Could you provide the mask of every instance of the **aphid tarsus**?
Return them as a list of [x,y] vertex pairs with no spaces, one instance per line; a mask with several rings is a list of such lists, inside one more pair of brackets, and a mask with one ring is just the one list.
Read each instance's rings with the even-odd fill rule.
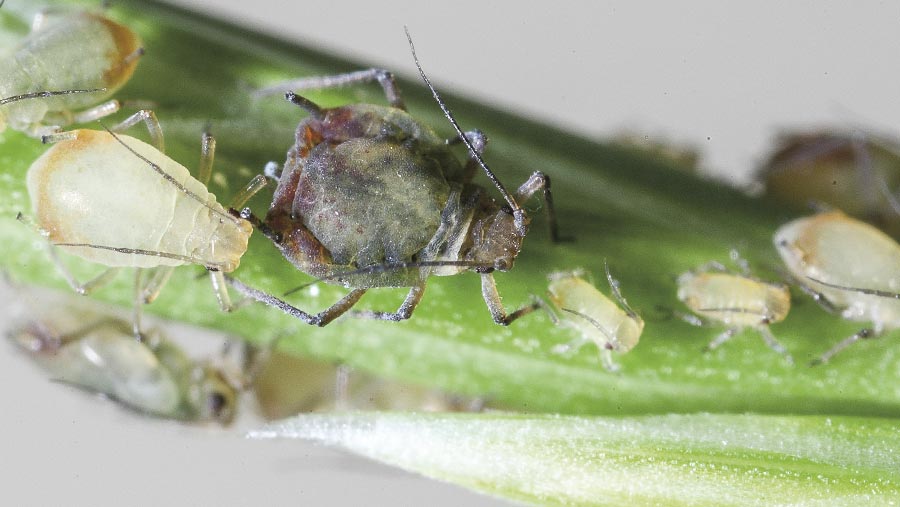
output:
[[[547,204],[552,239],[557,240],[549,177],[537,171],[513,193],[508,192],[480,156],[487,139],[481,132],[463,132],[419,65],[410,39],[414,59],[422,77],[458,135],[447,141],[407,113],[391,73],[378,68],[335,76],[311,78],[286,84],[296,89],[331,87],[378,80],[391,106],[355,104],[325,109],[291,91],[285,97],[311,114],[300,123],[266,218],[260,221],[247,210],[242,214],[252,221],[298,269],[327,282],[350,288],[351,292],[328,309],[313,315],[237,282],[233,285],[245,295],[276,307],[309,324],[323,326],[349,310],[370,287],[411,287],[406,298],[396,312],[355,312],[361,316],[396,321],[409,318],[422,297],[428,275],[451,276],[471,269],[482,276],[482,294],[495,323],[505,325],[537,308],[534,303],[507,314],[495,285],[493,272],[511,270],[531,220],[519,204],[540,190]],[[482,187],[470,183],[480,166],[503,196],[504,204],[493,200]],[[448,146],[460,143],[467,147],[470,157],[466,164],[460,164]]]
[[119,103],[113,100],[97,105],[101,101],[109,97],[129,80],[143,51],[140,40],[130,29],[99,14],[88,12],[73,12],[61,15],[38,15],[29,34],[8,57],[0,59],[0,132],[7,127],[37,136],[57,130],[60,126],[94,120],[118,111]]

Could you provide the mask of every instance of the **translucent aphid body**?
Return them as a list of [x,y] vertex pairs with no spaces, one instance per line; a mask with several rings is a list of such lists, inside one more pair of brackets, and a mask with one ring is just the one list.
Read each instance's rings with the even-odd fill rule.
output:
[[840,311],[840,315],[847,320],[872,322],[872,328],[864,329],[840,342],[822,356],[817,362],[826,362],[835,354],[860,339],[876,337],[885,331],[900,327],[900,259],[900,244],[873,226],[847,216],[839,211],[831,211],[795,220],[779,228],[774,237],[774,243],[790,274],[828,309]]
[[104,319],[71,333],[60,334],[43,322],[33,322],[10,335],[28,355],[47,371],[52,379],[106,395],[118,402],[140,412],[161,417],[192,421],[214,421],[224,424],[230,424],[237,410],[238,389],[225,372],[208,362],[198,362],[186,355],[181,349],[154,330],[148,331],[143,342],[135,340],[128,322],[114,319]]
[[549,275],[548,296],[553,305],[559,312],[558,319],[560,324],[575,329],[582,337],[564,349],[577,348],[589,341],[595,343],[599,350],[604,367],[613,372],[619,368],[612,361],[611,352],[626,353],[636,346],[644,327],[644,322],[625,302],[618,290],[618,282],[607,276],[618,303],[601,293],[595,286],[581,278],[579,272],[559,272]]
[[770,332],[769,325],[784,320],[790,309],[790,294],[787,285],[766,282],[744,275],[706,268],[702,268],[681,274],[677,281],[678,288],[677,297],[696,315],[712,323],[726,326],[727,330],[708,344],[707,350],[715,349],[743,329],[750,328],[756,330],[769,347],[785,356],[787,362],[792,362],[790,355]]
[[[204,133],[198,181],[184,166],[164,155],[161,129],[152,111],[140,111],[108,131],[78,130],[45,136],[45,140],[57,143],[32,164],[27,174],[27,186],[32,202],[35,225],[52,246],[92,262],[106,266],[106,270],[85,283],[78,283],[51,248],[51,257],[72,288],[81,294],[85,294],[109,282],[117,270],[124,267],[137,268],[135,298],[135,335],[140,335],[140,306],[155,299],[177,266],[196,264],[207,267],[220,307],[228,312],[232,307],[223,274],[238,268],[252,232],[251,224],[226,210],[207,189],[214,157],[215,139]],[[113,133],[143,121],[147,125],[154,142],[153,146],[131,137]],[[265,179],[259,175],[232,199],[233,206],[239,207],[265,184]]]
[[[290,91],[285,98],[310,113],[299,124],[265,220],[247,215],[298,269],[325,282],[351,288],[351,292],[326,310],[314,315],[236,283],[232,284],[245,295],[276,307],[309,324],[322,326],[351,309],[370,287],[411,287],[405,300],[396,312],[356,312],[359,316],[396,321],[409,318],[423,296],[427,279],[430,275],[447,276],[473,270],[482,277],[482,295],[494,321],[504,326],[537,308],[534,304],[507,313],[500,299],[492,273],[511,270],[527,233],[530,218],[520,204],[540,191],[547,205],[552,238],[556,240],[549,176],[536,171],[514,192],[508,192],[480,157],[488,139],[479,131],[463,133],[432,86],[432,92],[456,132],[456,138],[445,139],[407,113],[392,75],[380,68],[339,75],[309,78],[282,84],[263,91],[326,88],[377,80],[391,105],[355,104],[325,109]],[[471,182],[480,166],[503,197],[502,201],[491,197],[486,189]],[[464,163],[458,160],[450,147],[459,143],[469,149],[469,159]],[[419,66],[421,76],[431,86]]]
[[118,110],[118,103],[112,102],[93,107],[110,96],[128,81],[134,71],[141,52],[141,41],[130,29],[101,15],[87,12],[78,12],[65,15],[40,15],[33,30],[10,55],[0,61],[0,132],[7,127],[34,134],[42,132],[42,125],[60,126],[95,119]]
[[[66,251],[93,262],[113,267],[141,267],[176,266],[194,263],[225,272],[236,270],[253,229],[247,222],[231,216],[201,182],[192,177],[186,168],[140,140],[124,135],[114,136],[105,131],[79,130],[71,132],[72,138],[57,143],[32,164],[27,175],[27,184],[36,220],[53,244]],[[170,182],[148,166],[149,160],[174,180]],[[167,255],[147,254],[143,252],[159,252]],[[140,156],[129,153],[129,148]]]

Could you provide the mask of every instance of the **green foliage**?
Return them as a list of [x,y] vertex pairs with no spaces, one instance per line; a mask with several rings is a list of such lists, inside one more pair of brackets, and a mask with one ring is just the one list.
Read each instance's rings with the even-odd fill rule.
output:
[[[229,315],[220,313],[200,267],[180,268],[162,295],[147,310],[166,317],[224,330],[258,343],[284,334],[283,347],[294,352],[464,394],[483,396],[501,406],[528,411],[619,416],[693,412],[781,414],[785,417],[711,416],[623,419],[620,423],[640,428],[635,449],[652,449],[655,431],[686,421],[685,438],[707,425],[737,434],[758,424],[801,428],[820,443],[835,437],[822,418],[796,417],[801,414],[897,417],[900,413],[900,348],[892,338],[859,344],[826,366],[811,369],[803,364],[857,329],[799,295],[786,321],[771,328],[799,362],[789,366],[749,331],[710,354],[700,350],[719,330],[694,328],[672,315],[683,309],[675,297],[675,276],[710,260],[726,260],[729,249],[738,247],[760,277],[775,279],[777,262],[770,235],[792,215],[776,205],[697,178],[635,150],[595,142],[446,94],[445,98],[464,128],[481,128],[492,138],[485,158],[510,188],[538,169],[551,174],[562,232],[573,241],[551,244],[539,206],[529,203],[535,221],[514,269],[496,278],[508,309],[545,293],[547,272],[581,267],[593,273],[600,289],[609,292],[601,275],[605,258],[626,296],[647,323],[638,347],[619,359],[623,372],[612,375],[600,366],[596,350],[587,345],[570,358],[550,351],[576,337],[539,312],[504,328],[494,324],[482,300],[476,274],[431,279],[423,302],[409,322],[393,323],[343,318],[325,328],[312,328],[266,307],[252,305]],[[248,90],[291,77],[330,74],[365,67],[153,2],[116,1],[110,15],[139,31],[147,50],[132,81],[119,95],[131,113],[128,101],[151,102],[163,126],[169,155],[193,169],[198,161],[201,130],[208,124],[219,141],[211,189],[224,203],[269,160],[282,161],[303,112],[276,96],[253,100]],[[64,288],[65,284],[42,252],[42,240],[13,217],[31,209],[24,184],[27,167],[46,148],[37,141],[8,130],[0,135],[0,241],[3,245],[2,268],[21,281]],[[235,277],[277,295],[311,280],[293,268],[261,234],[255,235]],[[451,131],[428,94],[417,81],[400,81],[411,113],[449,137]],[[765,466],[786,489],[797,481],[810,486],[815,480],[790,477],[791,469],[808,455],[760,451],[745,460],[747,465]],[[298,307],[319,312],[347,291],[320,283],[288,298]],[[384,103],[377,85],[364,88],[308,93],[309,98],[327,106],[362,100]],[[850,420],[859,441],[848,438],[844,446],[861,454],[889,422]],[[370,290],[361,303],[364,308],[394,310],[405,295],[405,290]],[[131,277],[122,276],[114,286],[99,291],[96,297],[129,305]],[[826,465],[837,471],[853,465],[819,446]],[[889,466],[860,472],[871,485],[890,475]],[[8,18],[29,14],[7,4],[0,27],[18,26]],[[637,466],[643,456],[615,443],[624,460]],[[65,261],[84,277],[98,269],[67,257]],[[271,192],[266,190],[250,206],[263,215]],[[600,446],[610,434],[599,431],[585,443]],[[812,478],[819,461],[800,467]],[[507,418],[484,417],[485,428]],[[730,447],[705,455],[713,462]],[[396,71],[413,76],[412,58],[409,67]],[[565,419],[566,424],[577,426],[583,419]],[[544,427],[556,419],[537,418]],[[679,450],[677,445],[657,456]]]

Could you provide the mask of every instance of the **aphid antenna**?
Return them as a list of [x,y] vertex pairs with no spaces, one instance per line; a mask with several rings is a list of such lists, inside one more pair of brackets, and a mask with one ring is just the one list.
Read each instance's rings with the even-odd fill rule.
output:
[[408,28],[404,26],[405,31],[414,62],[423,80],[445,116],[456,132],[459,139],[467,148],[472,156],[495,186],[500,192],[511,209],[514,216],[517,228],[521,234],[525,235],[526,221],[525,212],[505,188],[475,148],[463,131],[436,89],[432,84],[423,69],[416,54],[415,47]]
[[[159,166],[137,152],[126,143],[115,133],[111,130],[101,121],[100,124],[117,142],[123,146],[135,156],[147,164],[158,174],[164,179],[176,187],[181,192],[188,196],[210,211],[214,214],[233,223],[238,224],[240,219],[228,213],[222,213],[210,205],[198,195],[187,188],[176,180]],[[199,264],[206,264],[201,262]]]
[[609,269],[608,263],[604,258],[604,267],[608,283],[609,283],[613,295],[617,301],[625,311],[629,318],[633,319],[633,320],[638,318],[637,313],[630,307],[620,291],[618,280],[613,278]]
[[618,343],[618,340],[607,331],[598,321],[587,315],[579,311],[563,307],[559,308],[565,312],[575,315],[584,319],[599,330],[607,339],[609,344]]
[[96,249],[114,251],[118,253],[127,254],[148,256],[164,258],[176,260],[192,264],[198,264],[204,266],[209,270],[216,271],[223,267],[223,263],[210,263],[203,259],[193,257],[158,251],[101,245],[85,243],[53,243],[54,246],[61,247],[89,248]]
[[[4,105],[10,103],[22,100],[42,98],[46,98],[56,96],[84,93],[91,93],[108,91],[105,87],[104,88],[84,89],[58,90],[33,92],[7,97],[0,100],[0,105]],[[2,7],[2,3],[0,3],[0,7]]]
[[340,272],[325,276],[287,291],[282,295],[287,296],[296,292],[317,284],[344,277],[365,274],[377,274],[416,268],[429,267],[447,267],[488,268],[492,268],[494,265],[474,262],[472,261],[462,261],[442,260],[440,261],[427,261],[399,262],[379,264],[368,266],[354,270]]
[[893,292],[876,289],[853,287],[829,283],[809,276],[805,277],[815,283],[823,285],[832,288],[846,291],[857,292],[862,294],[871,295],[893,299],[900,299],[900,293]]

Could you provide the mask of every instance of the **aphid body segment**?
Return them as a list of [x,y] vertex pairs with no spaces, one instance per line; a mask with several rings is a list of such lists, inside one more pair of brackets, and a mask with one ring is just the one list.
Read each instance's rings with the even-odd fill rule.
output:
[[715,349],[743,329],[752,328],[756,330],[767,345],[774,350],[782,354],[789,363],[793,361],[783,346],[774,338],[769,329],[770,324],[779,322],[785,319],[790,309],[790,294],[787,285],[765,282],[745,275],[705,267],[683,273],[677,280],[678,289],[677,296],[688,308],[702,319],[727,326],[727,330],[708,344],[707,350]]
[[[67,252],[106,266],[148,268],[162,266],[176,266],[194,263],[225,272],[237,269],[252,231],[250,224],[229,214],[201,182],[191,176],[185,167],[144,142],[126,135],[115,136],[105,131],[78,130],[70,133],[72,138],[58,142],[33,163],[27,174],[27,185],[37,223],[48,235],[50,242]],[[151,168],[150,163],[159,168],[168,178]]]
[[[235,287],[246,295],[276,307],[312,325],[324,325],[350,309],[370,287],[412,287],[397,312],[356,312],[363,316],[396,321],[408,318],[422,297],[428,275],[454,275],[471,269],[482,276],[482,294],[495,322],[505,325],[538,307],[532,304],[508,314],[502,305],[492,272],[511,270],[531,221],[519,204],[541,190],[550,216],[552,235],[556,240],[549,177],[537,171],[514,193],[508,193],[480,157],[487,138],[479,131],[463,133],[432,87],[432,91],[458,135],[446,140],[407,113],[391,74],[380,68],[346,74],[305,79],[281,85],[295,89],[322,88],[378,80],[391,105],[355,104],[325,109],[290,91],[285,95],[291,102],[307,110],[311,115],[299,123],[270,208],[263,222],[245,213],[297,268],[324,281],[353,289],[347,296],[319,314],[312,315],[235,283]],[[506,200],[499,203],[482,187],[470,182],[481,166]],[[452,144],[464,144],[470,151],[469,161],[461,164],[451,149]]]
[[[140,337],[140,306],[155,299],[178,265],[199,264],[208,269],[216,296],[222,309],[228,312],[232,307],[224,276],[238,267],[253,229],[250,223],[228,212],[207,189],[214,157],[215,139],[204,133],[198,180],[191,176],[186,167],[164,155],[161,129],[152,111],[140,111],[108,131],[79,130],[49,135],[44,139],[57,143],[34,162],[27,173],[27,184],[37,228],[53,246],[69,253],[108,267],[105,271],[85,283],[78,283],[51,248],[51,257],[72,288],[78,293],[85,294],[109,282],[120,267],[138,268],[136,277],[134,331]],[[149,127],[154,146],[128,136],[112,133],[143,121]],[[233,198],[232,205],[239,207],[266,184],[265,178],[258,176]]]
[[113,101],[94,107],[100,101],[110,96],[128,81],[135,69],[141,51],[141,43],[136,34],[126,27],[98,14],[87,12],[79,12],[63,15],[40,15],[32,31],[10,55],[0,61],[0,132],[7,127],[33,134],[46,133],[42,125],[62,126],[75,122],[85,122],[113,113],[118,109],[118,103]]
[[140,412],[162,417],[194,421],[214,421],[224,424],[230,423],[235,415],[238,401],[238,389],[227,373],[210,362],[198,362],[188,356],[176,345],[154,330],[148,331],[143,342],[135,340],[129,323],[114,319],[104,319],[72,333],[60,334],[44,322],[33,322],[10,335],[55,380],[107,395],[118,402]]
[[602,293],[593,285],[582,278],[580,272],[560,272],[549,275],[548,296],[553,305],[561,313],[557,316],[560,324],[575,329],[582,337],[564,349],[576,348],[591,340],[598,346],[604,367],[612,372],[619,369],[612,360],[612,352],[626,353],[636,346],[644,327],[644,321],[629,307],[618,291],[618,282],[607,276],[618,303],[613,301]]
[[864,329],[839,343],[823,355],[817,362],[826,362],[835,354],[860,339],[876,337],[885,331],[900,327],[900,261],[900,245],[890,237],[873,226],[847,216],[839,211],[832,211],[794,220],[779,228],[774,237],[775,246],[790,274],[828,309],[839,310],[842,317],[854,321],[867,321],[872,323],[872,329]]

